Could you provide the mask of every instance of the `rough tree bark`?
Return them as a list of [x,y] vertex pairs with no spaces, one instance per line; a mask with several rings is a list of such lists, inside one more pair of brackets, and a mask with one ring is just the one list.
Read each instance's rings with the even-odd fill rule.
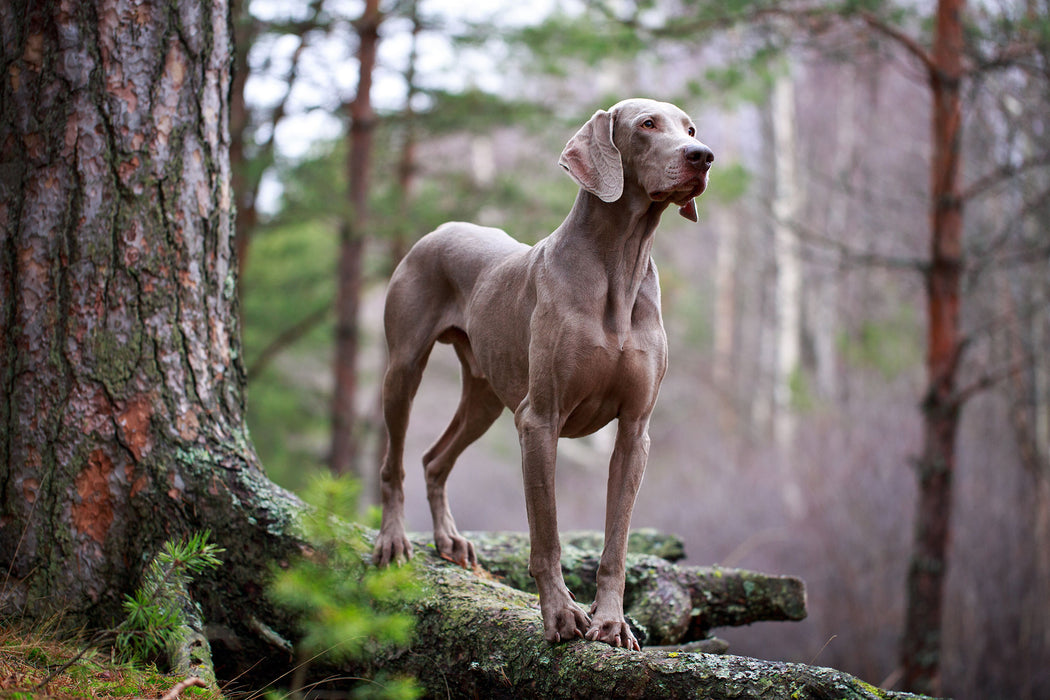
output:
[[59,609],[89,624],[107,625],[120,615],[120,602],[164,539],[208,527],[228,550],[221,577],[200,593],[206,615],[214,623],[245,632],[250,616],[267,609],[260,584],[262,562],[281,558],[295,542],[284,534],[298,501],[266,480],[248,438],[243,418],[243,380],[237,327],[228,131],[231,52],[227,0],[184,0],[148,5],[128,0],[13,2],[0,15],[4,67],[0,95],[0,301],[0,567],[5,573],[0,606],[33,615]]

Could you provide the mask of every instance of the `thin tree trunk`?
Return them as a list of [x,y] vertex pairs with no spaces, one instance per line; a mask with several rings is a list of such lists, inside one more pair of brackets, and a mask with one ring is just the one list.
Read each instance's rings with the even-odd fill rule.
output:
[[[852,175],[858,132],[855,116],[858,71],[853,65],[846,65],[841,68],[840,77],[836,82],[836,134],[831,172],[835,182],[842,183],[842,191],[830,192],[827,206],[825,236],[828,240],[847,241],[851,234],[849,189],[853,179]],[[839,269],[829,264],[829,268],[821,270],[819,276],[808,279],[806,286],[810,293],[809,316],[813,345],[815,383],[820,396],[827,400],[833,400],[837,397],[839,384],[836,345],[840,288],[838,281]]]
[[737,253],[739,224],[737,214],[729,207],[720,207],[713,215],[713,226],[718,232],[718,245],[715,264],[714,357],[712,372],[714,386],[719,400],[719,424],[723,431],[730,435],[735,435],[738,429],[737,420],[737,392],[733,382],[735,358],[737,309],[736,296]]
[[[403,138],[397,169],[399,211],[406,212],[413,198],[416,181],[416,118],[413,102],[418,92],[416,81],[419,36],[423,28],[418,9],[418,0],[411,0],[407,12],[412,25],[410,50],[405,74],[406,92],[405,105],[402,112]],[[372,417],[375,451],[370,492],[373,503],[381,503],[381,481],[379,474],[385,455],[385,447],[387,443],[387,431],[382,408],[382,382],[380,380]],[[389,241],[390,271],[395,269],[409,249],[412,232],[399,225],[394,230],[393,238]],[[381,366],[377,376],[384,377],[386,369],[386,356],[384,352],[381,356]],[[410,226],[412,217],[404,217]]]
[[778,448],[782,482],[781,495],[786,510],[791,517],[800,517],[805,507],[803,492],[794,468],[794,447],[797,424],[794,402],[795,384],[798,378],[801,352],[802,268],[798,236],[794,228],[797,223],[801,196],[797,160],[795,86],[789,61],[786,73],[778,77],[773,85],[772,104],[775,172],[773,209],[774,255],[776,268],[775,319],[775,355],[773,385],[772,435]]
[[[407,8],[408,17],[412,23],[411,42],[405,76],[406,90],[405,106],[402,112],[403,140],[397,168],[398,186],[398,202],[402,211],[407,209],[414,197],[417,177],[416,148],[417,139],[416,116],[413,102],[419,91],[416,79],[418,58],[419,36],[424,28],[418,10],[418,0],[411,0]],[[391,258],[391,270],[398,264],[407,252],[414,232],[398,227],[390,244]]]
[[775,80],[772,97],[775,173],[775,193],[773,204],[774,252],[776,263],[776,353],[774,387],[773,433],[775,441],[785,452],[790,450],[793,443],[796,424],[792,403],[793,383],[799,368],[802,289],[801,280],[801,261],[798,248],[798,238],[793,228],[797,220],[800,197],[800,187],[797,169],[796,116],[793,80],[790,71]]
[[284,94],[274,107],[269,117],[269,134],[265,141],[255,143],[252,158],[248,158],[246,140],[252,137],[250,129],[252,118],[246,102],[245,89],[249,75],[248,54],[260,31],[257,20],[251,16],[247,6],[249,0],[231,0],[231,14],[234,31],[234,71],[230,105],[230,154],[233,188],[236,202],[235,245],[239,270],[243,271],[247,262],[252,235],[258,224],[257,201],[262,178],[274,161],[276,129],[286,114],[287,105],[299,73],[301,58],[307,46],[307,33],[319,26],[323,0],[311,0],[308,18],[292,26],[292,32],[299,35],[299,43],[292,55],[289,69],[284,79],[286,85]]
[[961,127],[960,83],[962,76],[963,35],[962,20],[964,0],[939,0],[930,69],[930,85],[933,98],[932,125],[930,262],[925,274],[927,298],[927,388],[922,407],[923,435],[922,452],[917,462],[919,493],[912,558],[908,574],[905,628],[901,648],[905,688],[936,695],[941,689],[940,666],[942,617],[952,499],[952,481],[956,461],[955,448],[961,407],[956,393],[957,371],[963,347],[959,321],[960,291],[962,264],[962,205],[959,186]]
[[359,79],[355,98],[350,104],[350,147],[347,161],[349,188],[349,214],[340,227],[336,308],[336,334],[334,368],[335,383],[332,413],[332,436],[330,466],[333,472],[340,474],[352,473],[360,476],[357,463],[358,437],[355,433],[355,422],[357,386],[356,376],[358,348],[358,314],[362,285],[361,259],[364,251],[364,233],[368,224],[368,197],[374,115],[371,104],[370,95],[379,37],[378,29],[382,20],[377,0],[367,0],[362,16],[355,24],[360,43],[358,51]]
[[[735,206],[720,206],[711,213],[713,227],[717,234],[718,245],[715,259],[714,339],[712,377],[719,404],[719,425],[726,434],[735,435],[739,429],[738,422],[739,407],[734,379],[738,371],[736,359],[737,349],[737,319],[739,312],[737,300],[738,254],[741,227],[739,213]],[[738,149],[734,130],[729,130],[720,149],[719,157],[725,162],[734,163],[738,158]]]

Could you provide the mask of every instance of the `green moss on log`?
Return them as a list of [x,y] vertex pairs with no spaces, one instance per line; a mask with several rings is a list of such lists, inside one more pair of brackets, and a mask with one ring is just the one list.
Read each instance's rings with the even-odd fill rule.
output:
[[[744,625],[762,621],[797,621],[806,617],[804,583],[797,578],[715,567],[679,566],[662,557],[630,552],[627,557],[625,607],[628,618],[644,627],[648,644],[677,644],[706,639],[713,628]],[[529,543],[527,532],[471,532],[464,534],[473,541],[482,566],[512,587],[534,594],[534,583],[528,572]],[[571,533],[562,539],[562,569],[566,584],[581,602],[593,600],[596,592],[595,579],[600,557],[601,535],[594,533]],[[647,549],[662,539],[650,532],[635,540],[640,548]],[[421,539],[425,547],[434,548]]]
[[[633,652],[583,640],[554,645],[544,641],[537,597],[512,588],[484,573],[466,570],[437,557],[432,548],[420,543],[415,560],[427,593],[413,604],[418,618],[415,641],[407,648],[377,655],[362,667],[348,670],[368,676],[382,673],[414,675],[428,697],[545,698],[613,697],[624,698],[753,698],[767,700],[822,698],[847,700],[904,699],[919,696],[880,690],[849,675],[831,669],[741,657],[658,650]],[[513,539],[503,538],[504,547]]]

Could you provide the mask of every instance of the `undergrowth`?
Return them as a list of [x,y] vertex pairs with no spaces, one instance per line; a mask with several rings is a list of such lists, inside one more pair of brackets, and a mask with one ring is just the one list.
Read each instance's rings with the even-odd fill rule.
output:
[[[54,699],[61,700],[96,698],[101,700],[133,698],[161,698],[184,678],[161,673],[153,666],[115,660],[111,653],[100,649],[92,649],[83,654],[74,664],[55,676],[42,688],[41,684],[55,670],[80,653],[83,647],[82,640],[67,639],[58,622],[30,627],[23,622],[10,623],[0,620],[0,700]],[[182,691],[179,697],[200,700],[217,700],[222,697],[218,690],[192,687]]]

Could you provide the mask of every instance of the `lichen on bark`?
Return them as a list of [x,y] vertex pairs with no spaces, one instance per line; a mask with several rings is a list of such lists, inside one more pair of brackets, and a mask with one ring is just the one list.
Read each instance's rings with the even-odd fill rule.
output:
[[[422,541],[414,558],[427,594],[413,605],[418,619],[416,641],[406,648],[377,655],[366,664],[347,670],[367,675],[381,672],[406,673],[415,676],[428,696],[445,696],[451,689],[455,696],[497,698],[573,698],[586,697],[661,698],[761,698],[765,699],[836,698],[847,700],[904,699],[918,696],[882,690],[834,669],[733,656],[646,649],[636,653],[581,639],[553,646],[544,640],[537,596],[512,588],[489,574],[466,570],[441,558]],[[506,548],[523,536],[517,533],[495,533],[493,540]],[[485,540],[482,533],[472,533],[476,543]]]

